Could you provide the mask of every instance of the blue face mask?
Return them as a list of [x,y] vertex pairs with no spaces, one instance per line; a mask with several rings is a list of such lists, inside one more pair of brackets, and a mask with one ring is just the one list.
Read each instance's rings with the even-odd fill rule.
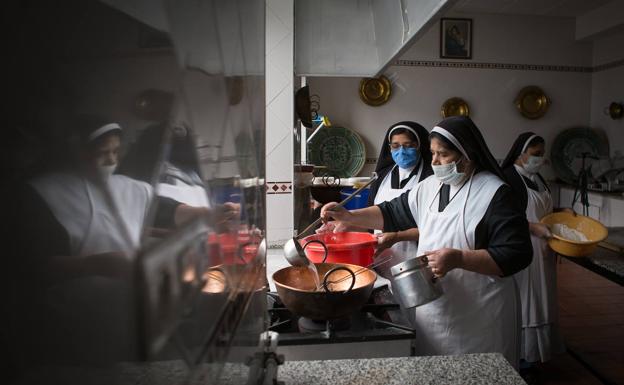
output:
[[400,168],[405,169],[415,166],[418,162],[420,158],[420,155],[417,149],[412,147],[408,148],[401,147],[391,151],[392,158],[395,162]]

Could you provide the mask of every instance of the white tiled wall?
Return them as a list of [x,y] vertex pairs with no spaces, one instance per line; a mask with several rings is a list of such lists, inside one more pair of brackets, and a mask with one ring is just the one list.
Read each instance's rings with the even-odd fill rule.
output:
[[288,187],[277,191],[268,188],[266,197],[267,209],[267,239],[270,246],[283,243],[293,235],[293,198],[291,186],[293,179],[293,168],[294,82],[294,0],[267,0],[266,5],[266,163],[266,177],[267,185],[272,186],[276,185]]

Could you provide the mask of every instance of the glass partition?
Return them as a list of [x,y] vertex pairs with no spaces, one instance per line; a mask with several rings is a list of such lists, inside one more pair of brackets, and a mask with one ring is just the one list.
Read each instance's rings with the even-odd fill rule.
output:
[[16,224],[8,227],[10,260],[3,284],[9,294],[0,337],[9,383],[182,383],[192,380],[218,384],[226,361],[240,366],[257,349],[259,335],[265,329],[266,307],[265,185],[264,176],[264,32],[264,1],[179,1],[143,2],[76,0],[60,2],[36,1],[10,2],[11,60],[9,135],[3,143],[7,181],[1,192],[9,204],[8,214]]

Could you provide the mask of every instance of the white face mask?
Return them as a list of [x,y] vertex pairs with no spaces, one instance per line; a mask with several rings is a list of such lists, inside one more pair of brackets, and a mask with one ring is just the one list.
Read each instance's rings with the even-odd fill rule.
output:
[[523,167],[526,172],[530,174],[535,174],[539,172],[539,170],[544,163],[544,157],[540,156],[534,156],[530,155],[526,163],[523,163]]
[[100,179],[106,181],[114,172],[116,170],[117,164],[112,164],[114,165],[98,165],[96,168],[98,175]]
[[465,173],[461,173],[457,171],[457,162],[451,162],[451,163],[439,165],[432,165],[432,167],[435,177],[442,183],[451,185],[456,186],[460,184],[464,179],[466,175]]

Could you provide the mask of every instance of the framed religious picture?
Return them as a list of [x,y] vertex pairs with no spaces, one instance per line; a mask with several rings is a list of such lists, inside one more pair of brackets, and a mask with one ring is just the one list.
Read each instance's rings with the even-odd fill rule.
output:
[[440,58],[461,59],[472,59],[472,19],[442,18],[440,22]]

